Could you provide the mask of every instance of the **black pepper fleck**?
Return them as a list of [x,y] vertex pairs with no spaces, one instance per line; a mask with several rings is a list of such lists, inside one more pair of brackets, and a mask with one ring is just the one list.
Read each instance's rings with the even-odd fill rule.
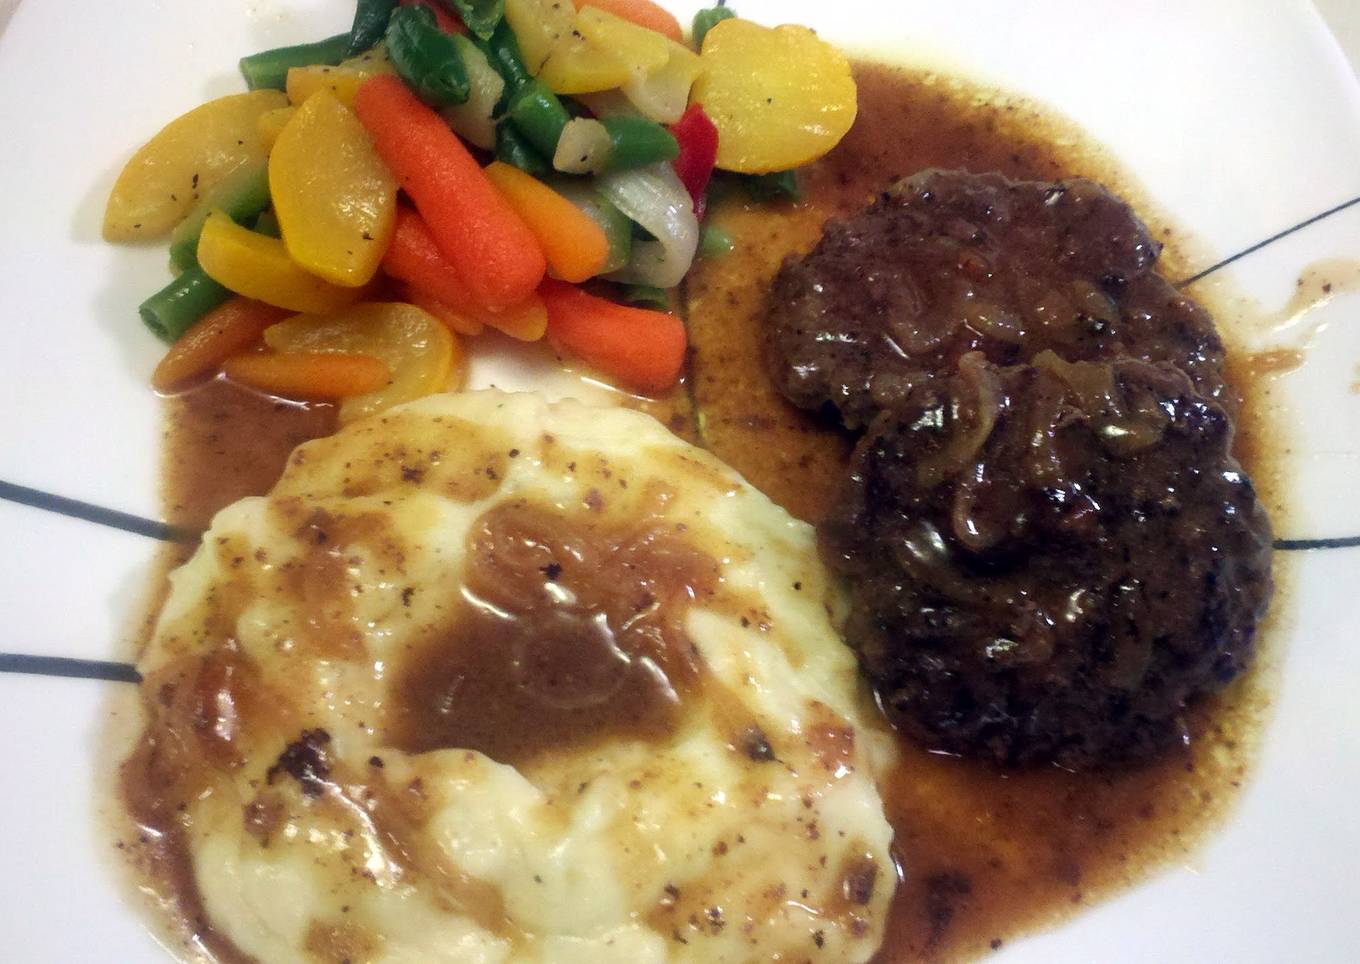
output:
[[332,739],[326,730],[318,729],[304,730],[297,741],[289,744],[266,773],[266,784],[273,785],[276,775],[285,773],[297,779],[304,794],[309,797],[317,797],[323,793],[330,770],[325,748]]

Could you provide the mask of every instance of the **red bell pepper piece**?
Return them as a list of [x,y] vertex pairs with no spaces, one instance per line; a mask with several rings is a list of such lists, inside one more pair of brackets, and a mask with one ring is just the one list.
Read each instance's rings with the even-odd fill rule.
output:
[[444,32],[450,34],[456,33],[463,34],[467,33],[465,25],[460,20],[434,0],[399,0],[399,6],[424,6],[432,12],[440,29]]
[[695,214],[702,218],[705,204],[705,193],[715,166],[718,147],[719,131],[698,103],[690,106],[681,117],[670,129],[679,144],[679,154],[673,162],[674,169],[693,199]]

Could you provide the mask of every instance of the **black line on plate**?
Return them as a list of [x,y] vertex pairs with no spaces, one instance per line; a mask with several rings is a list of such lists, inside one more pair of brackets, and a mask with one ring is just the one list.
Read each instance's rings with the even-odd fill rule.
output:
[[195,536],[191,533],[163,522],[153,520],[0,480],[0,499],[12,502],[167,542],[191,541]]
[[0,673],[26,674],[54,677],[91,679],[131,683],[140,683],[142,678],[131,663],[5,653],[0,653]]
[[1177,283],[1176,287],[1183,288],[1277,241],[1320,221],[1360,203],[1360,195],[1285,229]]
[[1291,551],[1350,548],[1360,547],[1360,536],[1349,537],[1310,539],[1276,539],[1273,546],[1276,550]]

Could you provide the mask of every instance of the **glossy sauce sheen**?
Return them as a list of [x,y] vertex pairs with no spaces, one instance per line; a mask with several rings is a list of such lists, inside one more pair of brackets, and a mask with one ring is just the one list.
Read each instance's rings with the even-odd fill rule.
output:
[[[905,743],[902,764],[884,787],[903,875],[879,964],[976,956],[1026,930],[1045,925],[1187,853],[1225,808],[1250,763],[1264,697],[1257,672],[1196,712],[1192,746],[1150,767],[1128,772],[1074,774],[1054,769],[1013,772],[930,754]],[[843,472],[850,444],[838,429],[785,404],[766,376],[760,317],[769,281],[786,254],[810,249],[826,217],[858,211],[893,178],[929,166],[999,171],[1011,177],[1053,179],[1076,173],[1094,177],[1128,197],[1129,191],[1094,154],[1081,152],[1071,130],[1022,105],[983,100],[979,91],[932,76],[861,65],[859,121],[840,148],[805,175],[803,203],[761,208],[728,201],[713,216],[737,241],[732,255],[700,264],[689,283],[687,302],[692,350],[688,391],[699,417],[701,441],[794,514],[813,521],[822,518]],[[334,430],[331,407],[282,405],[217,380],[167,403],[167,516],[171,522],[202,527],[220,507],[242,496],[268,491],[294,444]],[[442,711],[458,681],[456,672],[404,680],[411,695],[406,730],[412,749],[466,739],[471,723]],[[624,537],[662,552],[644,536],[585,532],[531,533],[513,519],[482,533],[488,545],[508,542],[532,564],[514,566],[525,592],[544,593],[551,582],[536,560],[551,539],[559,549],[573,540],[583,559],[599,546]],[[634,677],[609,726],[667,727],[666,700],[685,697],[684,641],[650,654],[665,661],[669,693],[657,677]],[[1251,419],[1256,400],[1240,371],[1234,386],[1248,397],[1236,448],[1272,508],[1276,508],[1260,456],[1262,436]],[[516,627],[491,611],[502,589],[471,586],[466,603],[491,632],[515,634]],[[491,732],[523,720],[515,708],[479,738],[525,760],[543,748],[537,740]],[[557,577],[571,593],[604,593],[604,608],[637,602],[607,598],[613,590],[587,573],[564,569]],[[678,583],[701,593],[703,585],[685,560],[672,560]],[[593,699],[589,664],[567,682],[574,695]],[[160,847],[171,885],[189,869]],[[505,669],[471,662],[459,671],[491,675]],[[595,631],[577,619],[563,639]],[[172,815],[136,809],[133,814],[172,823]],[[1167,251],[1162,270],[1176,276],[1174,252]],[[596,652],[618,659],[597,633]],[[208,932],[209,950],[231,958]],[[655,627],[666,636],[663,600]],[[636,657],[638,641],[617,649]],[[576,710],[559,709],[568,726]],[[660,695],[662,711],[646,701]],[[452,641],[432,638],[434,649]]]
[[135,838],[124,845],[125,852],[167,917],[178,925],[174,936],[196,960],[203,957],[226,964],[247,964],[248,959],[206,922],[181,819],[182,801],[204,789],[205,774],[215,766],[230,767],[236,762],[237,725],[243,715],[254,715],[267,698],[252,682],[247,669],[229,649],[220,655],[169,666],[153,681],[157,696],[156,722],[143,734],[131,756],[120,765],[120,790],[137,832]]
[[515,505],[493,510],[480,522],[468,549],[472,563],[452,632],[434,637],[399,683],[389,722],[395,746],[412,753],[445,748],[473,748],[498,761],[520,767],[558,746],[588,747],[621,735],[663,739],[678,725],[683,701],[698,684],[698,658],[680,623],[688,603],[713,591],[713,562],[664,531],[607,529],[587,518],[568,519],[532,506]]

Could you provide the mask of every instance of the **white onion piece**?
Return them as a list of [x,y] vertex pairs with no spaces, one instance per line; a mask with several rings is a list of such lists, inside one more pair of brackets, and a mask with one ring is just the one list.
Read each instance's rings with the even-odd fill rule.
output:
[[692,264],[699,242],[699,225],[693,209],[693,200],[669,163],[664,162],[652,166],[608,174],[599,178],[597,182],[600,193],[629,218],[658,240],[634,243],[629,264],[609,278],[624,283],[670,288],[680,282]]
[[565,125],[560,136],[552,162],[555,169],[567,174],[592,174],[601,170],[607,165],[612,149],[612,140],[607,130],[600,121],[588,118],[574,118]]
[[470,92],[466,102],[442,108],[439,113],[458,135],[475,146],[488,150],[494,149],[496,121],[492,117],[504,90],[505,81],[491,65],[485,55],[462,35],[455,35],[453,39],[458,48],[468,74]]

